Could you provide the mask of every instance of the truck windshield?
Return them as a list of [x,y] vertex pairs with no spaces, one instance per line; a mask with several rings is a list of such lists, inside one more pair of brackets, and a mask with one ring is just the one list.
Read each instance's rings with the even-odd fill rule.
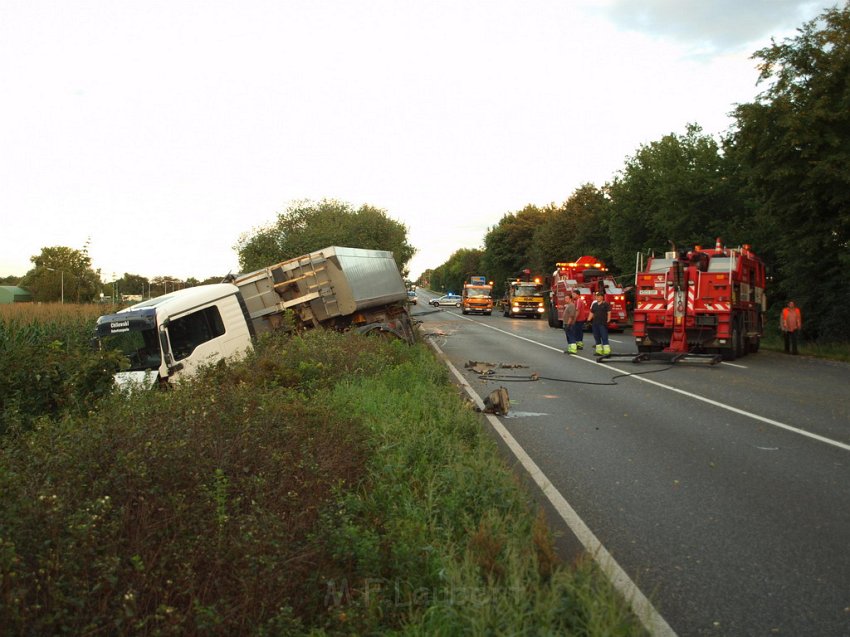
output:
[[539,296],[541,293],[540,286],[531,284],[529,285],[522,285],[516,286],[515,291],[515,296]]
[[478,288],[467,288],[466,293],[467,297],[478,298],[486,298],[490,296],[490,290],[485,288],[486,289]]
[[119,350],[129,359],[130,363],[129,371],[136,371],[157,370],[161,364],[161,359],[158,335],[155,329],[132,330],[128,331],[100,337],[101,347],[106,350]]

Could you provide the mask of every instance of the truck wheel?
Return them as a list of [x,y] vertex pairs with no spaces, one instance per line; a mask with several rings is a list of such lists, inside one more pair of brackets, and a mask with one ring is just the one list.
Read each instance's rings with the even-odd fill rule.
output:
[[739,329],[736,322],[733,326],[730,338],[730,346],[721,349],[721,355],[724,361],[732,361],[736,360],[739,340]]
[[551,302],[548,307],[547,316],[548,323],[549,327],[555,328],[557,327],[557,323],[555,310]]
[[739,334],[740,343],[738,349],[737,353],[739,358],[743,357],[747,355],[749,351],[749,344],[743,329],[740,329]]

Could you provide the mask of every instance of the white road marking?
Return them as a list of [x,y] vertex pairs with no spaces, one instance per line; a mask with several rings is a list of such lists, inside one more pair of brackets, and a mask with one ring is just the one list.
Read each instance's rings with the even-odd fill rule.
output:
[[[630,605],[632,609],[650,635],[661,637],[676,637],[676,633],[621,567],[575,511],[511,434],[502,424],[499,419],[491,414],[484,414],[490,424],[510,449],[585,549],[593,558],[614,587]],[[484,409],[483,401],[435,342],[430,340],[432,346],[479,408]]]
[[[850,445],[765,417],[683,390],[637,375],[632,375],[627,378],[651,384],[705,403],[770,425],[850,452]],[[516,338],[561,353],[562,349],[553,347],[513,333],[500,329],[479,321],[472,321],[482,326]],[[621,373],[621,369],[580,356],[572,356],[570,360],[577,360]],[[465,320],[472,320],[461,316]]]

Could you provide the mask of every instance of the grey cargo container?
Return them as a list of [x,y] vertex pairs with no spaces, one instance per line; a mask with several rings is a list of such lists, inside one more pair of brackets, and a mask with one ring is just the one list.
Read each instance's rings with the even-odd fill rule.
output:
[[283,320],[283,310],[292,309],[301,327],[348,327],[353,324],[394,325],[401,320],[405,338],[412,337],[412,330],[406,308],[407,291],[391,252],[376,250],[331,246],[236,278],[234,282],[243,297],[255,331],[259,333],[279,328]]

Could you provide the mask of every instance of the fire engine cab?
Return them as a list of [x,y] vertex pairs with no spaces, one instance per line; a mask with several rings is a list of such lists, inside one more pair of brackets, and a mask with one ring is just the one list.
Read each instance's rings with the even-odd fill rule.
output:
[[635,284],[636,296],[633,324],[633,333],[639,352],[698,353],[720,355],[725,361],[758,351],[763,332],[766,307],[764,263],[745,245],[735,249],[726,248],[718,238],[713,250],[697,246],[692,250],[667,252],[663,258],[650,257],[644,266],[642,255],[638,256]]
[[604,263],[592,256],[582,256],[576,262],[558,262],[551,278],[551,287],[549,296],[548,319],[550,327],[562,328],[566,294],[571,291],[576,291],[581,295],[588,308],[593,303],[595,292],[602,291],[605,295],[605,299],[611,307],[611,320],[608,326],[609,330],[622,331],[627,321],[626,301],[624,291],[610,274]]

